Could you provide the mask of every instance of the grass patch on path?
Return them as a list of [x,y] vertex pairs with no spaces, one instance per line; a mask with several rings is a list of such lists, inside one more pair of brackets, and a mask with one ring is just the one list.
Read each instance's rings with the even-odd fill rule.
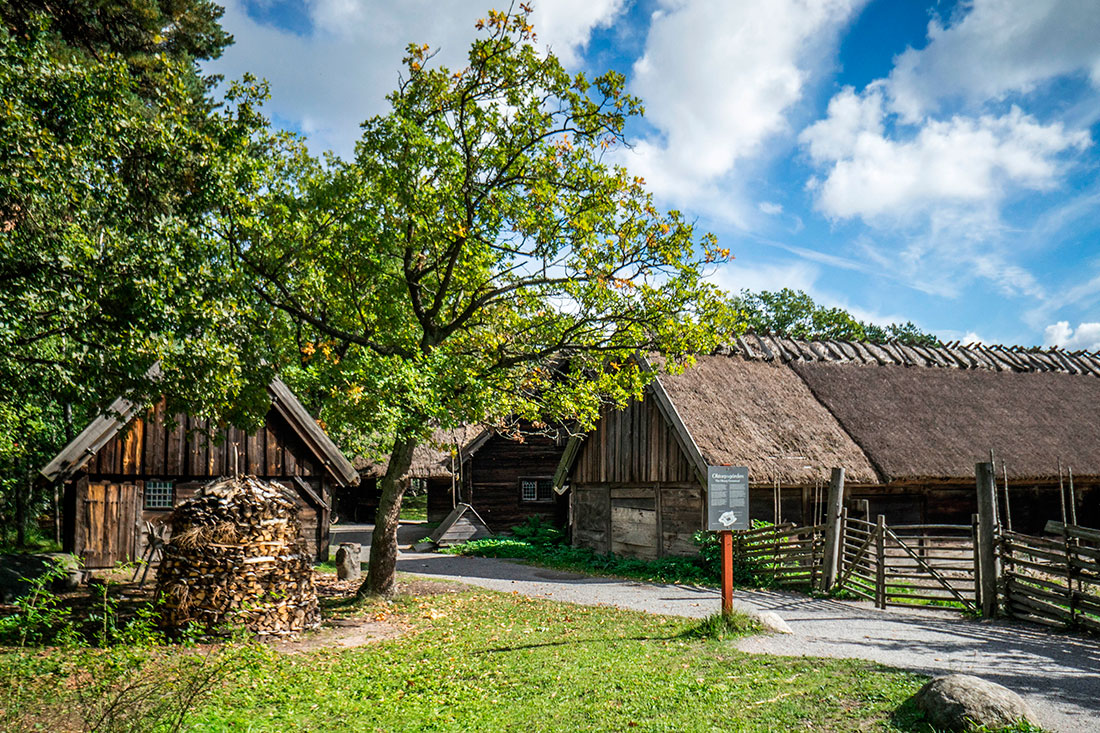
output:
[[[391,624],[405,631],[402,637],[352,649],[316,649],[285,655],[267,647],[223,651],[239,657],[231,675],[201,699],[183,729],[199,731],[374,731],[561,730],[620,731],[918,730],[911,715],[896,719],[893,711],[922,685],[923,677],[861,661],[784,658],[741,654],[728,639],[744,632],[740,627],[704,628],[699,620],[657,616],[600,607],[585,607],[486,591],[442,592],[412,584],[422,595],[390,601],[327,603],[329,616]],[[0,652],[0,674],[21,662],[23,675],[35,675],[39,695],[22,697],[14,718],[42,723],[53,712],[79,702],[80,677],[57,676],[67,665],[47,662],[65,653],[42,651],[33,658]],[[143,674],[151,674],[187,651],[165,646],[149,656]]]

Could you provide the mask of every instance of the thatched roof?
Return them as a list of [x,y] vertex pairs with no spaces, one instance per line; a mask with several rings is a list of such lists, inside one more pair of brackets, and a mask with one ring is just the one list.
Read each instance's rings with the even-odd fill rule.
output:
[[746,358],[787,363],[816,362],[912,366],[1016,372],[1046,372],[1100,376],[1100,352],[1076,351],[1071,352],[1056,348],[1042,349],[975,344],[964,346],[957,343],[934,347],[907,346],[897,343],[880,344],[834,340],[804,341],[768,335],[746,334],[720,350],[719,353],[739,355]]
[[677,375],[661,375],[659,381],[707,465],[747,465],[752,483],[768,483],[778,480],[785,484],[804,484],[827,478],[830,467],[844,467],[849,480],[855,482],[878,482],[876,472],[864,454],[833,417],[817,400],[795,372],[783,364],[743,358],[735,355],[700,356],[695,366]]
[[[460,462],[465,460],[477,450],[492,433],[489,427],[482,425],[463,425],[453,429],[435,431],[429,440],[416,446],[410,468],[404,478],[447,478],[456,473]],[[360,458],[354,462],[361,475],[368,477],[381,477],[387,469],[388,459],[373,462]]]
[[888,479],[973,478],[975,462],[987,461],[992,448],[998,462],[1005,460],[1011,478],[1057,477],[1059,460],[1072,467],[1076,476],[1100,476],[1100,378],[1048,371],[1040,373],[997,372],[986,369],[953,369],[811,362],[790,364]]

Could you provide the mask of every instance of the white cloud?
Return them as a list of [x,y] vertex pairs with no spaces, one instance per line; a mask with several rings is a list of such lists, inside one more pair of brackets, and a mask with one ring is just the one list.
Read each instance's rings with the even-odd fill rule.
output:
[[963,345],[977,345],[984,344],[985,340],[979,336],[975,331],[968,331],[960,340]]
[[806,183],[818,210],[835,221],[860,220],[870,227],[863,251],[870,260],[923,292],[955,298],[974,279],[988,280],[1002,295],[1045,301],[1049,295],[1036,276],[1015,262],[1013,244],[1020,236],[1002,221],[1002,210],[1025,194],[1056,190],[1064,186],[1075,157],[1093,143],[1088,132],[1057,119],[1057,110],[1039,106],[1027,95],[1052,78],[1100,69],[1100,13],[1085,11],[1087,3],[1061,2],[1027,3],[999,0],[978,0],[958,6],[951,23],[930,22],[926,47],[898,55],[891,73],[859,90],[847,87],[831,98],[825,117],[802,131],[799,140],[816,170]]
[[782,205],[777,203],[764,201],[758,204],[758,209],[763,213],[770,216],[781,214],[783,211]]
[[1067,131],[1061,123],[1041,124],[1017,108],[1001,116],[986,115],[976,118],[956,116],[944,121],[929,120],[908,137],[886,134],[882,87],[874,84],[861,95],[847,87],[830,101],[826,118],[808,127],[800,136],[813,161],[826,169],[823,180],[815,181],[818,208],[831,217],[843,219],[859,217],[871,223],[910,217],[946,206],[987,207],[998,204],[1012,185],[1039,191],[1055,186],[1060,169],[1058,155],[1085,147],[1090,143],[1087,131]]
[[1013,0],[973,0],[965,14],[949,25],[935,19],[928,25],[928,44],[921,50],[908,49],[897,58],[888,82],[892,108],[909,121],[916,121],[940,107],[941,102],[954,99],[978,103],[1002,98],[1011,93],[1029,93],[1048,79],[1075,73],[1087,73],[1093,85],[1100,86],[1100,12],[1094,0],[1047,0],[1036,2]]
[[767,263],[748,265],[738,262],[734,262],[726,265],[716,271],[710,278],[715,284],[732,293],[738,293],[744,289],[754,292],[779,290],[786,288],[812,293],[820,274],[819,268],[811,264],[803,262],[779,263]]
[[1071,350],[1084,349],[1091,351],[1100,350],[1100,322],[1079,323],[1076,329],[1071,328],[1068,321],[1060,321],[1046,327],[1044,331],[1044,346],[1057,346]]
[[662,0],[661,9],[653,16],[644,54],[636,63],[630,89],[646,101],[647,119],[658,129],[659,135],[640,141],[631,155],[625,156],[631,168],[645,177],[655,192],[676,204],[691,203],[693,210],[722,208],[722,200],[730,195],[714,186],[740,161],[762,155],[765,141],[787,128],[787,114],[802,97],[808,84],[834,46],[840,29],[846,25],[866,0]]
[[[208,65],[208,70],[234,80],[248,71],[271,82],[272,99],[267,106],[268,113],[299,128],[308,135],[314,151],[330,149],[344,156],[351,155],[362,121],[387,109],[385,96],[397,86],[405,46],[411,42],[426,43],[439,50],[435,61],[455,68],[464,63],[466,51],[475,34],[474,24],[490,6],[483,0],[404,0],[395,3],[384,0],[312,0],[305,5],[311,29],[302,35],[254,20],[246,11],[244,0],[228,0],[222,24],[237,40],[220,59]],[[540,46],[550,46],[565,63],[574,63],[596,26],[611,22],[621,10],[624,0],[549,0],[535,3],[533,18]]]

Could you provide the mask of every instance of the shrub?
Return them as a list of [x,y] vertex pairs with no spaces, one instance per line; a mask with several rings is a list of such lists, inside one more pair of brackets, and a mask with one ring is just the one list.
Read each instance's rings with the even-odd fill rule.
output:
[[71,570],[62,559],[54,559],[44,572],[32,578],[23,578],[30,586],[29,592],[15,600],[16,613],[0,618],[0,642],[20,646],[47,644],[74,644],[78,637],[70,609],[62,605],[61,600],[51,589],[54,583],[67,576]]

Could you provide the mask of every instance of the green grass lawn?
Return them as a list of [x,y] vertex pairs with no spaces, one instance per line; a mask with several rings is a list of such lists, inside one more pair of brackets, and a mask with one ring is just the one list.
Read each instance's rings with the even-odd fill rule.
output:
[[[647,731],[922,730],[911,711],[893,713],[923,682],[922,677],[858,661],[749,656],[735,651],[732,641],[707,638],[709,628],[696,621],[602,608],[589,608],[484,591],[404,597],[394,602],[335,603],[327,614],[386,620],[405,629],[401,637],[354,649],[324,649],[292,654],[251,647],[221,651],[223,657],[236,658],[236,670],[200,701],[183,726],[186,731],[292,731],[643,730]],[[5,701],[7,719],[49,725],[52,711],[70,710],[88,697],[81,685],[97,675],[78,672],[61,652],[39,652],[32,656],[0,653],[0,681],[9,682],[16,674],[22,687]],[[142,675],[153,678],[173,658],[190,652],[163,647],[147,652]]]
[[407,496],[402,500],[400,516],[400,520],[422,521],[426,521],[427,517],[427,492],[416,496]]

